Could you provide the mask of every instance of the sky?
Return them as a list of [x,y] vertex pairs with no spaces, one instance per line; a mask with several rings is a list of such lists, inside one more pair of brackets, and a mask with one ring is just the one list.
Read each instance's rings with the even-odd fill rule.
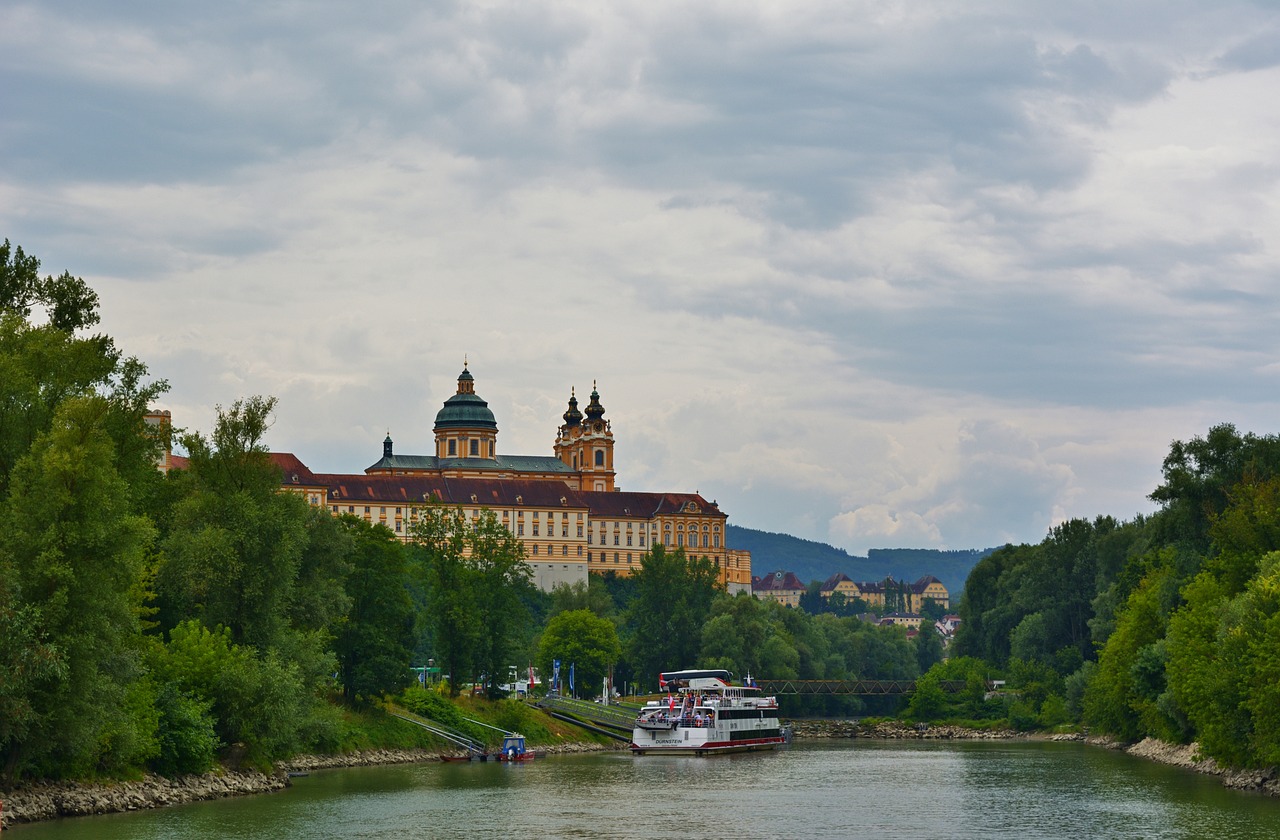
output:
[[267,445],[296,454],[314,471],[358,473],[378,459],[388,431],[398,454],[431,454],[433,419],[466,363],[498,420],[500,453],[548,456],[572,388],[584,405],[595,382],[613,427],[618,485],[625,490],[700,492],[742,526],[792,534],[862,553],[871,547],[976,548],[1039,540],[1066,518],[1147,513],[1169,445],[1224,423],[1264,435],[1280,428],[1280,9],[1266,2],[952,0],[802,2],[427,2],[341,3],[10,2],[0,5],[0,235],[41,259],[45,273],[80,275],[100,293],[104,331],[171,385],[164,402],[179,427],[208,433],[219,407],[258,393],[280,400]]

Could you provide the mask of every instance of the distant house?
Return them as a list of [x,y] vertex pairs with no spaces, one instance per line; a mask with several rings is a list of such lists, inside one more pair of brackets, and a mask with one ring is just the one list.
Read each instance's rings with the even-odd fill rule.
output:
[[909,629],[918,631],[922,623],[923,619],[921,615],[909,613],[893,613],[883,616],[878,622],[880,626],[903,626]]
[[822,584],[820,591],[821,596],[828,601],[834,594],[839,593],[844,596],[846,603],[855,599],[864,599],[860,585],[843,573],[835,573]]
[[779,570],[765,576],[752,578],[752,592],[755,597],[762,600],[773,600],[790,607],[799,607],[800,599],[807,591],[807,586],[796,577],[793,572]]
[[939,579],[931,575],[927,575],[922,577],[910,586],[911,593],[915,602],[913,609],[919,609],[925,601],[931,601],[940,606],[945,607],[950,607],[949,592]]

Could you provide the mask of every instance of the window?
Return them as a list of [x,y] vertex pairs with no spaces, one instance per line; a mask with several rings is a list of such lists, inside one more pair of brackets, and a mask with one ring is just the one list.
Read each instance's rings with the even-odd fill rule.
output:
[[720,546],[720,534],[715,534],[713,538],[714,547],[719,548]]
[[613,561],[615,564],[619,562],[619,553],[615,552],[613,555]]
[[400,521],[396,521],[395,526],[396,533],[397,532],[401,532],[402,528],[402,524]]
[[380,515],[381,515],[385,516],[386,512],[386,508],[387,507],[384,506],[380,507]]
[[364,511],[365,515],[370,513],[370,509],[369,505],[364,507]]
[[568,536],[568,526],[566,525],[562,527],[562,538],[567,538]]
[[579,538],[583,537],[583,526],[578,524],[577,529],[577,535]]
[[613,537],[613,544],[616,546],[620,544],[618,539],[620,539],[619,534],[615,533]]
[[532,548],[532,554],[536,557],[539,553],[539,546],[535,544]]
[[452,457],[457,455],[456,440],[454,439],[448,439],[448,456]]
[[603,449],[595,449],[595,466],[599,467],[603,467],[605,463],[605,455]]
[[639,537],[639,546],[644,548],[645,544],[645,536],[642,532]]
[[532,535],[536,537],[540,535],[540,528],[539,523],[535,522],[532,527]]
[[583,548],[581,545],[577,545],[577,554],[580,558],[583,554]]
[[396,507],[395,510],[395,514],[398,516],[402,514],[402,508],[400,507]]
[[631,546],[632,544],[632,536],[631,534],[627,534],[626,538],[626,542],[627,546]]
[[479,450],[480,440],[471,439],[470,442],[469,454],[474,457],[478,457],[480,453]]
[[585,515],[581,512],[577,512],[577,519],[579,522],[583,521]]
[[566,544],[562,546],[562,556],[567,556],[568,554],[568,545]]
[[588,532],[587,536],[587,540],[588,544],[594,544],[594,533]]
[[492,439],[488,443],[488,455],[491,459],[495,457],[494,453],[495,443]]
[[517,536],[524,536],[524,523],[517,523]]

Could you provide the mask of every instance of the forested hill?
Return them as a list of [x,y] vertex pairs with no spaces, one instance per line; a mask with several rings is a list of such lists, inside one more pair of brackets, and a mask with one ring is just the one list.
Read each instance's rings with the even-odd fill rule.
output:
[[787,535],[729,525],[727,537],[732,548],[749,550],[752,554],[752,574],[759,575],[778,570],[792,571],[803,581],[824,580],[835,573],[842,572],[857,581],[874,581],[892,575],[895,579],[913,581],[926,574],[934,575],[942,581],[956,603],[971,568],[995,549],[981,549],[946,551],[930,549],[871,549],[867,557],[857,556],[830,545]]

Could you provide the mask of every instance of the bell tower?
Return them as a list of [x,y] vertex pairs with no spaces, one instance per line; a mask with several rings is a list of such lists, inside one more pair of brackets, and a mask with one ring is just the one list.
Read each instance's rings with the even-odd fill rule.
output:
[[613,458],[614,439],[609,421],[603,419],[605,410],[600,401],[595,381],[585,415],[579,411],[575,393],[571,389],[571,396],[555,444],[555,455],[578,474],[580,491],[616,491]]

